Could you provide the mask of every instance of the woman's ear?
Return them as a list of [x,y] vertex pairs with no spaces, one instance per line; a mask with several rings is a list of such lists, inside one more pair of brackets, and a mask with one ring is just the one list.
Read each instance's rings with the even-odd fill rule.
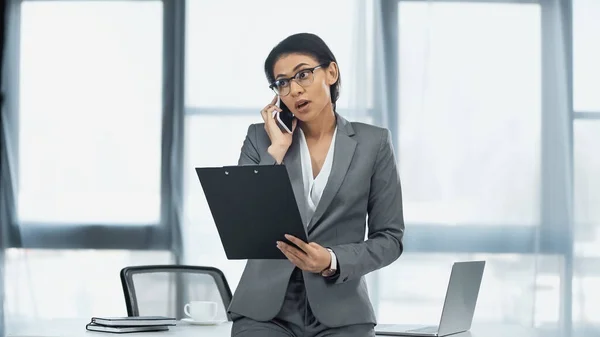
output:
[[338,66],[336,62],[331,62],[326,70],[327,78],[328,85],[332,85],[336,83],[338,79],[339,75],[339,73]]

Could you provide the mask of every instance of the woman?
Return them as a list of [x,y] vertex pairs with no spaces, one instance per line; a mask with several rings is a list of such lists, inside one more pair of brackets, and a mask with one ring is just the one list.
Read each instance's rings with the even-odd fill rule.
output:
[[[309,244],[289,235],[285,237],[301,249],[282,242],[275,243],[288,260],[249,260],[229,308],[233,321],[232,336],[244,337],[265,336],[374,336],[375,315],[369,299],[364,276],[395,261],[401,255],[404,228],[400,184],[389,130],[361,123],[350,123],[336,113],[336,104],[340,91],[340,73],[335,57],[325,43],[316,35],[303,33],[290,36],[278,44],[266,58],[265,67],[267,78],[276,96],[261,112],[264,123],[251,125],[241,150],[239,165],[265,165],[284,164],[288,172],[303,221],[307,227]],[[291,133],[281,130],[274,115],[282,110],[277,106],[278,97],[295,115]],[[368,218],[368,240],[364,240],[367,214]]]

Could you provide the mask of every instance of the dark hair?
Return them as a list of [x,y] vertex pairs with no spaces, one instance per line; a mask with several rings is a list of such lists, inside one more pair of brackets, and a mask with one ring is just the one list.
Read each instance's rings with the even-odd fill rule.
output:
[[[298,33],[288,37],[276,45],[271,51],[265,61],[264,69],[268,82],[271,83],[275,81],[274,72],[274,64],[283,56],[295,53],[307,55],[314,57],[319,63],[325,66],[329,66],[333,62],[337,62],[335,57],[329,48],[323,40],[315,34],[305,33]],[[336,102],[339,98],[341,79],[338,68],[338,77],[336,82],[330,86],[330,94],[334,112],[336,107]]]

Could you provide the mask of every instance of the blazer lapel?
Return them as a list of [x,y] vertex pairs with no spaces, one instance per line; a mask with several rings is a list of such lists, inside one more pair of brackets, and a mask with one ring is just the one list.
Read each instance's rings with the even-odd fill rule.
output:
[[297,205],[301,216],[302,222],[305,228],[308,221],[306,212],[307,202],[304,195],[304,185],[303,181],[301,160],[299,140],[299,133],[296,129],[293,135],[292,143],[284,158],[283,163],[286,167],[293,190]]
[[318,205],[308,227],[309,233],[314,229],[314,225],[319,221],[327,209],[330,205],[342,184],[351,163],[356,147],[356,141],[352,138],[354,131],[350,123],[340,116],[336,114],[337,120],[337,134],[335,144],[333,162],[331,172]]

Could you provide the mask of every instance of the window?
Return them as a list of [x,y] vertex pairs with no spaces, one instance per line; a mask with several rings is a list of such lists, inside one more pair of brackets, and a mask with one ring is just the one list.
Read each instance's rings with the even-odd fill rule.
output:
[[575,120],[574,125],[574,155],[575,171],[574,169],[575,195],[574,203],[575,211],[575,222],[580,235],[575,238],[581,243],[582,254],[600,257],[600,210],[597,205],[600,205],[600,177],[598,174],[600,171],[600,156],[598,152],[598,144],[600,144],[600,121]]
[[600,19],[600,2],[596,0],[573,0],[573,50],[574,110],[582,112],[600,112],[600,95],[598,95],[598,89],[600,85]]
[[[480,226],[486,243],[505,239],[514,228],[533,228],[540,225],[541,117],[541,10],[539,4],[517,4],[464,2],[400,1],[398,13],[399,59],[399,77],[398,159],[403,183],[404,211],[407,230],[423,225],[451,226],[466,225]],[[379,296],[378,317],[381,322],[396,322],[399,317],[410,323],[438,324],[452,265],[454,261],[487,260],[475,318],[476,322],[493,322],[556,327],[560,317],[561,273],[565,263],[562,256],[512,252],[513,248],[498,241],[506,253],[477,253],[474,243],[450,230],[454,236],[446,239],[461,242],[456,253],[426,253],[437,249],[428,241],[407,240],[406,251],[398,261],[378,273]],[[506,233],[484,230],[492,227],[506,229]],[[439,240],[439,234],[433,229],[428,237]],[[488,235],[499,233],[503,238]]]
[[522,225],[533,226],[539,223],[540,130],[541,126],[541,78],[540,5],[469,3],[400,2],[399,19],[400,54],[399,71],[399,162],[403,184],[406,222],[411,224],[476,225]]
[[600,225],[600,180],[600,156],[598,152],[598,144],[600,144],[600,121],[576,120],[574,124],[574,203],[575,213],[574,236],[575,240],[574,247],[575,252],[574,263],[574,268],[576,275],[573,280],[573,306],[574,322],[600,323],[598,316],[589,314],[600,311],[600,294],[597,290],[597,286],[600,282]]
[[[384,268],[379,273],[380,297],[378,315],[379,323],[398,323],[399,319],[410,324],[438,324],[442,309],[453,262],[458,261],[485,260],[486,264],[475,313],[474,321],[480,323],[488,322],[529,325],[532,319],[536,326],[557,323],[559,315],[560,273],[562,267],[562,257],[553,255],[493,254],[440,254],[406,253],[390,268]],[[535,307],[535,317],[531,316],[532,307]]]
[[22,3],[20,57],[19,166],[18,215],[20,222],[57,223],[158,223],[160,216],[160,195],[162,88],[162,3],[158,1],[113,2],[77,1],[63,1],[41,2],[35,1]]
[[47,250],[7,249],[5,257],[5,305],[4,310],[9,328],[12,323],[33,322],[37,319],[44,320],[66,318],[77,318],[88,319],[93,316],[127,316],[125,301],[119,275],[121,269],[128,266],[141,265],[169,264],[173,262],[171,253],[166,251],[91,250]]
[[[185,141],[184,184],[185,191],[184,204],[184,242],[186,263],[204,265],[209,260],[211,265],[221,269],[225,274],[232,289],[236,287],[244,265],[245,261],[231,261],[227,259],[200,183],[194,169],[195,167],[237,165],[240,151],[249,125],[262,121],[258,113],[254,116],[190,115],[186,117]],[[201,238],[203,244],[197,244]]]
[[[189,0],[187,8],[186,105],[197,107],[244,107],[262,108],[272,99],[273,94],[268,87],[263,68],[266,57],[275,45],[289,35],[300,32],[311,32],[317,34],[328,44],[338,61],[344,89],[337,107],[344,109],[356,104],[354,95],[346,94],[357,90],[356,85],[363,85],[370,105],[372,93],[372,54],[366,51],[373,51],[371,34],[372,2],[337,0],[327,1],[309,0],[302,2],[302,11],[298,10],[298,4],[293,2],[272,0],[244,1],[225,0],[216,2],[209,0]],[[362,2],[367,4],[365,8],[360,7]],[[220,33],[214,34],[216,28]]]

